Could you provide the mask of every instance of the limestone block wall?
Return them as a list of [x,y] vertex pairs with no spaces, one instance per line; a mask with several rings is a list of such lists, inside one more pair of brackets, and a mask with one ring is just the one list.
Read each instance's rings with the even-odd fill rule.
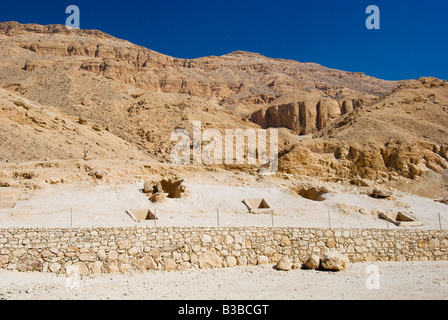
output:
[[329,250],[336,250],[346,255],[352,262],[365,261],[399,261],[448,260],[448,230],[433,230],[337,229],[307,228],[260,228],[256,227],[244,228],[231,227],[227,228],[181,227],[132,227],[130,228],[66,228],[56,229],[34,228],[20,228],[0,229],[0,268],[23,271],[40,271],[58,273],[70,273],[74,270],[82,275],[106,273],[130,273],[151,270],[182,270],[193,268],[227,267],[275,263],[285,254],[297,263],[303,262],[312,254],[322,255]]

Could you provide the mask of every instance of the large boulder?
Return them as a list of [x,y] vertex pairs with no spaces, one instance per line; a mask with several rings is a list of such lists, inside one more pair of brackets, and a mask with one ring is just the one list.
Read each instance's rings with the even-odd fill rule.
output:
[[283,256],[277,263],[275,266],[275,269],[284,271],[288,271],[292,269],[293,264],[291,260],[287,256]]
[[338,271],[344,271],[346,268],[349,262],[348,258],[341,253],[336,251],[333,251],[326,253],[322,259],[321,265],[325,270]]
[[315,269],[319,268],[321,261],[320,257],[317,255],[311,255],[305,262],[304,264],[306,268],[315,270]]

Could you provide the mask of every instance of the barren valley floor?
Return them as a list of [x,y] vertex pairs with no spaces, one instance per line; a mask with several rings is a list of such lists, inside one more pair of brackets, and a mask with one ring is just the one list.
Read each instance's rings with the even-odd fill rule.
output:
[[[274,270],[271,265],[227,268],[207,270],[171,271],[153,271],[131,275],[119,274],[77,278],[38,272],[23,273],[0,270],[0,299],[128,299],[148,299],[152,300],[163,299],[195,300],[214,299],[244,300],[264,299],[268,300],[299,299],[395,299],[417,299],[422,300],[437,299],[443,300],[448,298],[448,261],[433,261],[431,262],[393,262],[357,263],[351,264],[345,272],[333,272],[295,269],[287,272]],[[367,270],[372,264],[379,268],[378,289],[372,288],[372,274]]]

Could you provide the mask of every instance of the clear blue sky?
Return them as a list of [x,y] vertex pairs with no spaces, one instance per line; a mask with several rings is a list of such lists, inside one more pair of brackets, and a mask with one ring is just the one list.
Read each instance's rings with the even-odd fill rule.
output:
[[[292,59],[304,62],[315,62],[331,68],[362,72],[383,79],[394,80],[433,76],[448,80],[448,0],[305,0],[278,0],[274,1],[258,0],[168,0],[120,1],[116,0],[64,1],[3,1],[0,5],[0,21],[17,21],[22,23],[63,24],[68,16],[64,10],[71,3],[80,7],[80,25],[82,29],[97,29],[131,42],[165,54],[180,58],[193,58],[211,55],[221,55],[237,50],[256,52],[270,57]],[[378,5],[381,11],[381,30],[369,30],[364,26],[368,16],[365,12],[367,5]]]

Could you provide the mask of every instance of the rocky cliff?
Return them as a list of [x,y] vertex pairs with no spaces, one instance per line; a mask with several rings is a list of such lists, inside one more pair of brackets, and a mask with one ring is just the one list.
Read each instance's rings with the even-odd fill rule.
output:
[[[351,102],[344,102],[345,98],[354,94],[367,97],[377,97],[391,92],[399,83],[377,79],[360,73],[347,72],[331,69],[312,63],[305,63],[289,60],[268,58],[258,54],[239,51],[218,57],[214,56],[195,59],[180,59],[167,56],[113,37],[102,32],[93,30],[74,30],[58,25],[41,26],[33,24],[25,25],[14,22],[0,23],[0,41],[4,51],[7,48],[21,55],[21,68],[29,72],[62,65],[73,70],[85,70],[146,91],[187,94],[216,102],[240,116],[248,116],[258,124],[270,126],[279,124],[298,132],[308,133],[322,128],[337,117],[337,111],[330,99],[336,100],[344,113],[351,108]],[[307,105],[300,107],[310,114],[299,116],[306,123],[303,129],[300,121],[289,124],[284,121],[274,121],[258,114],[249,116],[262,107],[261,114],[266,107],[277,107],[280,111],[289,107],[280,106],[279,100],[283,100],[291,93],[308,97],[286,101],[286,104],[302,103]],[[310,123],[315,111],[319,118],[315,126]],[[30,55],[20,49],[27,50],[35,55]]]
[[319,177],[335,181],[347,180],[359,185],[369,185],[369,181],[398,185],[403,183],[403,178],[423,181],[428,178],[426,188],[419,191],[426,195],[446,192],[448,172],[448,82],[433,78],[422,78],[401,85],[390,94],[339,118],[309,139],[305,139],[279,160],[279,168],[286,172]]
[[[2,136],[2,159],[13,157],[18,161],[36,158],[68,158],[86,145],[96,147],[98,156],[109,158],[148,157],[167,162],[172,144],[169,140],[170,133],[178,127],[191,131],[193,121],[200,120],[204,129],[263,128],[280,127],[280,170],[289,173],[312,176],[334,181],[347,180],[357,184],[382,183],[400,183],[401,179],[416,179],[430,177],[443,180],[436,186],[443,189],[447,183],[447,122],[448,88],[446,82],[432,78],[396,82],[380,80],[360,73],[330,69],[317,64],[265,57],[260,54],[238,51],[221,56],[213,56],[194,59],[182,59],[171,57],[94,30],[76,30],[57,25],[45,26],[4,21],[0,26],[0,79],[2,110],[2,126],[9,129],[8,134]],[[55,115],[34,115],[13,102],[21,99],[43,110],[51,110]],[[62,129],[88,122],[89,128],[78,128],[80,135],[74,138]],[[74,152],[62,152],[70,142],[77,145]],[[48,142],[58,138],[60,148],[52,148]],[[299,139],[298,135],[315,134],[312,138]],[[28,150],[23,143],[27,140],[39,142],[30,144]],[[109,146],[103,139],[107,136],[113,143]],[[59,134],[47,135],[50,129]],[[23,149],[13,147],[22,144]]]

